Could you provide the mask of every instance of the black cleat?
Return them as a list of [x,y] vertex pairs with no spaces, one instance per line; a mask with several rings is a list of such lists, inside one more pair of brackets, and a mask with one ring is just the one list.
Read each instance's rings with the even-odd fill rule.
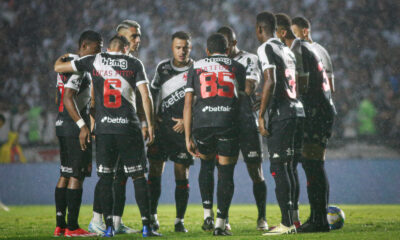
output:
[[329,226],[326,222],[326,224],[321,224],[314,222],[310,222],[308,221],[302,225],[298,228],[297,229],[297,233],[306,233],[323,232],[329,232],[330,230]]
[[159,222],[157,219],[155,220],[151,220],[150,223],[151,229],[155,231],[158,231],[160,227]]
[[226,230],[222,230],[221,228],[216,228],[213,233],[213,236],[231,236],[232,234],[231,232]]
[[214,228],[214,219],[211,217],[207,217],[204,221],[203,226],[202,224],[202,229],[205,231],[212,231]]
[[183,222],[177,222],[179,223],[175,224],[175,232],[181,232],[185,233],[189,231],[185,228],[185,227]]

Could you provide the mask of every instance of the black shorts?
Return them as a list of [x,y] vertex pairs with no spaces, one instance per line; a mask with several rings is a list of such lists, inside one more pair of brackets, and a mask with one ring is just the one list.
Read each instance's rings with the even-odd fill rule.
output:
[[240,127],[239,140],[239,144],[241,152],[246,163],[261,163],[262,161],[262,139],[260,134],[259,134],[257,126],[254,123],[254,126],[249,126],[243,125]]
[[287,119],[279,121],[270,122],[268,129],[270,135],[267,138],[267,143],[269,155],[269,158],[271,162],[277,161],[281,162],[285,162],[289,161],[293,159],[294,149],[294,138],[296,127],[297,118]]
[[193,131],[193,136],[195,140],[195,143],[200,153],[206,155],[213,154],[217,154],[221,156],[233,157],[238,156],[239,150],[239,142],[238,138],[239,132],[237,127],[232,128],[210,127],[203,128],[198,128]]
[[149,160],[160,161],[166,161],[169,159],[176,163],[187,165],[193,165],[194,161],[193,156],[187,152],[185,138],[184,134],[177,133],[171,127],[167,126],[160,126],[160,128],[156,130],[155,135],[155,140],[153,144],[148,147],[147,152],[147,156]]
[[146,158],[145,155],[144,142],[140,128],[133,134],[126,135],[120,134],[102,134],[96,135],[96,154],[97,172],[99,176],[110,174],[114,175],[118,168],[117,164],[120,160],[121,164],[120,167],[122,167],[126,176],[131,176],[133,177],[140,176],[147,172]]
[[61,176],[66,177],[73,177],[81,179],[85,177],[90,177],[92,169],[92,146],[90,142],[87,146],[87,149],[84,151],[81,150],[79,139],[78,137],[66,136],[59,136],[60,154],[61,163],[60,172]]
[[319,108],[311,108],[307,111],[304,126],[304,144],[317,144],[326,149],[328,143],[328,139],[331,137],[334,120],[334,115],[330,113]]
[[294,138],[294,155],[299,155],[301,156],[303,151],[304,135],[304,122],[305,118],[297,118],[296,125],[295,133]]

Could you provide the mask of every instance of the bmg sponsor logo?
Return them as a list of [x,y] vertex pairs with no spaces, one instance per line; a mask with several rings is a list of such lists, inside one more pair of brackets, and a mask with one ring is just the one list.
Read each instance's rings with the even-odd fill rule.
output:
[[101,119],[101,123],[119,124],[128,124],[129,122],[130,121],[126,118],[118,117],[114,118],[106,116]]
[[123,59],[118,59],[106,58],[102,58],[102,64],[115,67],[119,67],[124,70],[126,70],[128,66],[128,64],[127,60]]
[[232,108],[229,106],[215,106],[217,107],[209,106],[205,106],[204,108],[203,106],[202,112],[230,112]]

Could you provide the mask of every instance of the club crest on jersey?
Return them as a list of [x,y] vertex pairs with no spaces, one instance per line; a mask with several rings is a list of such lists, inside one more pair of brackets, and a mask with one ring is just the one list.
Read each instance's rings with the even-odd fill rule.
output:
[[102,58],[102,64],[105,65],[116,67],[120,67],[121,69],[126,70],[128,66],[128,64],[127,60],[123,59],[118,59],[106,58]]

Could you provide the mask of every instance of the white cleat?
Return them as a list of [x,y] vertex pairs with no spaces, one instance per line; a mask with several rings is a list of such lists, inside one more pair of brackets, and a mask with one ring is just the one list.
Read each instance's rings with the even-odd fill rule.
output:
[[7,206],[0,201],[0,208],[1,208],[5,211],[9,212],[10,210]]
[[142,232],[140,230],[136,230],[129,227],[128,227],[122,223],[121,224],[119,228],[115,230],[115,234],[133,234]]
[[[280,235],[287,234],[291,234],[296,233],[295,226],[293,225],[289,227],[284,226],[282,223],[280,225],[274,228],[274,229],[263,234],[261,235],[265,236]],[[293,231],[294,229],[294,233]]]
[[93,220],[89,223],[88,230],[89,232],[99,234],[97,235],[102,236],[106,230],[106,227],[104,223],[98,224],[100,223],[94,222]]
[[230,231],[232,230],[230,223],[226,223],[225,226],[225,230]]
[[257,220],[257,230],[262,231],[266,231],[268,230],[268,226],[267,221],[263,218],[261,218]]

